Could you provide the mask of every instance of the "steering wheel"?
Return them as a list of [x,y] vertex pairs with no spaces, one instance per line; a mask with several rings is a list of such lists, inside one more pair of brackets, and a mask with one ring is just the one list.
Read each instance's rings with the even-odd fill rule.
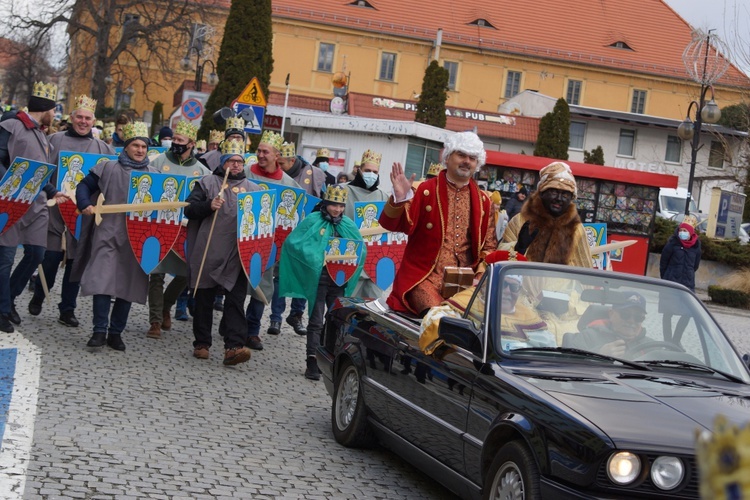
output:
[[625,352],[624,355],[629,358],[637,355],[641,355],[654,350],[660,349],[684,353],[687,351],[679,345],[666,341],[653,340],[628,347]]

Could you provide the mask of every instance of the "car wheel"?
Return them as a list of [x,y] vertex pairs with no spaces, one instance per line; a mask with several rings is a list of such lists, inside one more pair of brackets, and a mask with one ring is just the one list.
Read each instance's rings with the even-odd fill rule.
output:
[[495,457],[487,474],[483,492],[483,498],[489,500],[534,500],[540,498],[539,471],[533,456],[526,446],[518,441],[512,441],[502,447]]
[[367,422],[363,394],[361,390],[360,377],[358,371],[350,361],[345,361],[339,372],[335,382],[331,416],[333,433],[337,442],[348,447],[365,447],[371,444],[374,440],[372,432]]

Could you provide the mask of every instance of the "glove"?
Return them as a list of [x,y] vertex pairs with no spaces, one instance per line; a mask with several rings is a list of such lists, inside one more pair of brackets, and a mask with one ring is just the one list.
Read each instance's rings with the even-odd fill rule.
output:
[[538,234],[539,230],[538,228],[531,232],[530,233],[529,226],[529,222],[525,222],[519,232],[517,242],[514,248],[516,251],[525,255],[528,248],[532,243]]

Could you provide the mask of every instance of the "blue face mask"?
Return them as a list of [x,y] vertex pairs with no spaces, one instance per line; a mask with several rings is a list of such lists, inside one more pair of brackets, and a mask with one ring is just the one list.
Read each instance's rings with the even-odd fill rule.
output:
[[686,231],[679,231],[678,234],[679,239],[685,241],[690,239],[690,234]]
[[322,162],[318,164],[318,167],[325,172],[328,170],[329,164],[328,162]]
[[371,188],[375,183],[378,179],[378,174],[371,172],[363,172],[362,175],[364,181],[367,188]]

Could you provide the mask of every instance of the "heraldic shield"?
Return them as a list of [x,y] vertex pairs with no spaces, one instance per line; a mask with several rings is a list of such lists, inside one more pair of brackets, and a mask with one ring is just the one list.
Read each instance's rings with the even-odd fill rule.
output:
[[81,230],[82,216],[78,211],[75,199],[75,191],[79,183],[89,172],[92,167],[102,162],[118,160],[116,155],[104,155],[88,153],[79,153],[67,151],[62,151],[59,156],[57,183],[57,189],[71,199],[57,205],[66,227],[75,239],[79,239]]
[[269,264],[269,266],[277,262],[280,258],[282,245],[291,232],[305,216],[305,199],[307,195],[303,189],[272,183],[263,183],[258,185],[263,189],[272,189],[277,191],[277,205],[275,211],[275,225],[274,243],[271,254],[272,260]]
[[272,189],[239,194],[237,206],[237,237],[239,254],[243,268],[248,278],[251,287],[256,288],[260,283],[263,273],[273,262],[271,256],[274,237],[276,201],[277,191]]
[[362,253],[364,242],[360,240],[355,240],[335,237],[329,239],[326,249],[325,264],[330,277],[339,286],[343,286],[352,276],[358,267]]
[[[173,245],[172,249],[179,258],[187,263],[187,219],[182,219],[177,237]],[[201,177],[197,176],[195,177],[186,177],[184,188],[179,201],[185,201],[192,191],[195,184]]]
[[[386,232],[382,234],[362,237],[368,249],[363,270],[376,285],[384,290],[391,286],[395,278],[396,271],[399,267],[403,257],[408,237],[403,233]],[[355,202],[355,216],[354,221],[360,230],[380,228],[378,220],[386,202]]]
[[[163,210],[131,211],[126,213],[126,225],[130,242],[136,258],[144,272],[150,274],[167,255],[174,245],[180,229],[183,214],[181,207]],[[139,173],[131,173],[128,200],[130,204],[160,202],[180,202],[180,195],[184,193],[184,188],[186,177],[178,175],[151,172]]]
[[26,159],[18,156],[10,166],[0,182],[0,234],[4,233],[9,229],[26,213],[41,190],[46,184],[56,169],[55,165]]

